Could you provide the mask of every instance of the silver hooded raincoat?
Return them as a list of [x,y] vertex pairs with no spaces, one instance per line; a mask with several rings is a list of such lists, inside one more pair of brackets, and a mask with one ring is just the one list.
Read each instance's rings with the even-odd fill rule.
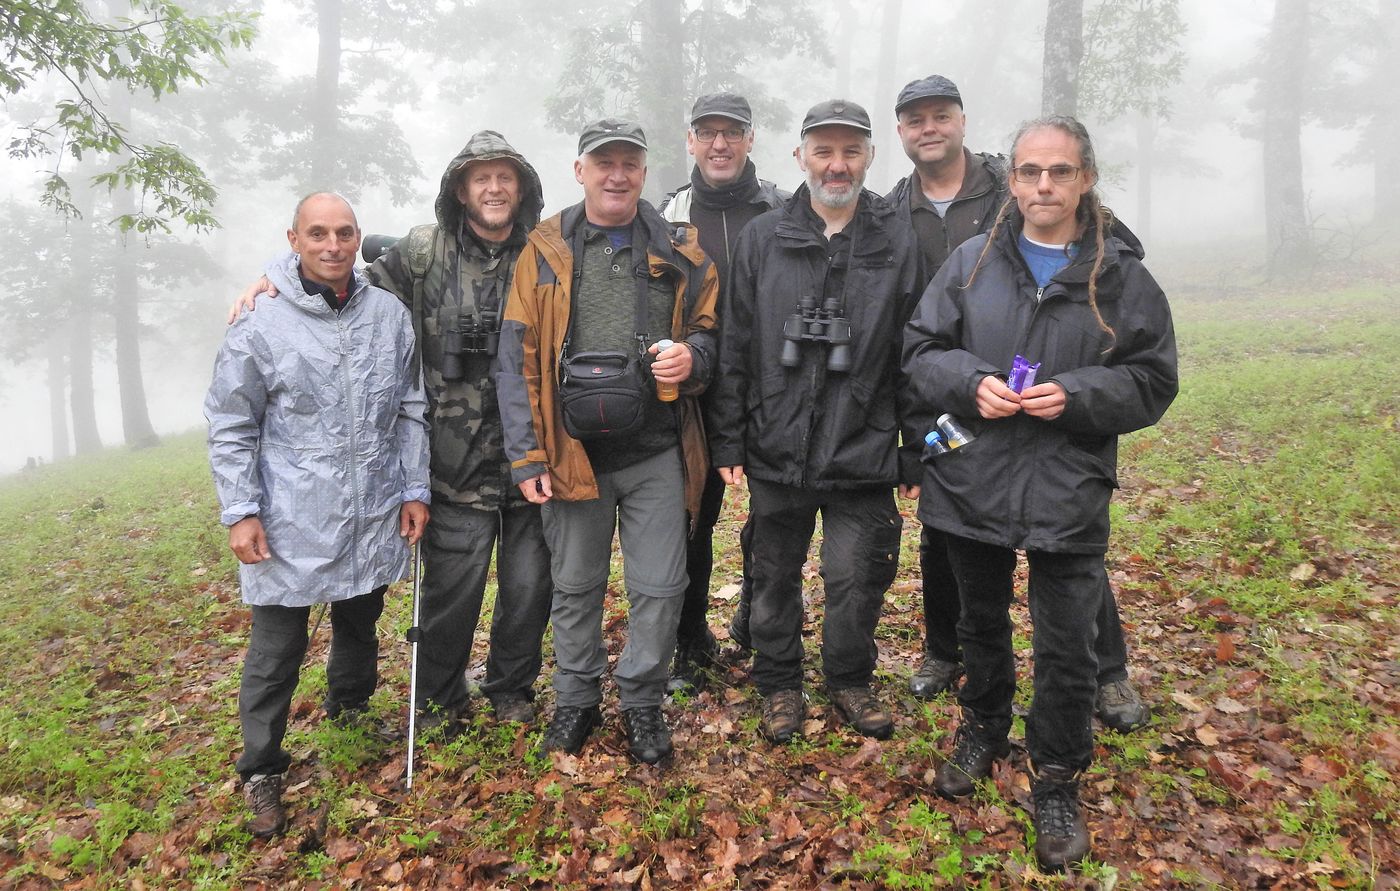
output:
[[300,284],[297,255],[288,254],[269,265],[265,273],[278,291],[277,299],[265,299],[230,328],[216,359],[212,382],[205,402],[211,465],[225,526],[257,514],[265,527],[271,559],[239,566],[243,600],[252,605],[300,606],[352,598],[404,577],[410,552],[399,535],[400,505],[411,500],[429,502],[427,429],[422,384],[412,376],[413,333],[409,313],[392,293],[370,286],[356,269],[347,306],[338,314],[319,296],[307,295]]

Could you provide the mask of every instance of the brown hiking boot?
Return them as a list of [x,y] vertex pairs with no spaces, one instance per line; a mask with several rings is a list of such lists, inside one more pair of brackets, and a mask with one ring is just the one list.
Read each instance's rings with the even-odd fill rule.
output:
[[287,820],[286,813],[281,801],[283,778],[283,774],[255,774],[245,781],[243,791],[245,799],[254,816],[247,827],[254,837],[266,839],[277,835],[285,831]]
[[1078,798],[1078,774],[1068,766],[1049,764],[1037,768],[1033,766],[1031,791],[1035,809],[1033,822],[1036,834],[1035,853],[1041,868],[1053,871],[1062,871],[1066,866],[1079,863],[1088,855],[1090,843],[1086,822]]
[[762,714],[761,731],[766,738],[775,743],[785,744],[799,731],[806,716],[806,711],[802,690],[779,690],[764,699]]
[[828,694],[839,715],[859,733],[878,739],[888,739],[893,733],[894,725],[892,716],[882,705],[869,687],[851,687],[837,690],[829,689]]

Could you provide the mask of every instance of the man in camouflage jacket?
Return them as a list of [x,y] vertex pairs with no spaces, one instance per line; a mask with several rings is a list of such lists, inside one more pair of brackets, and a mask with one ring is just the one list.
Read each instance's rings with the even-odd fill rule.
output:
[[465,671],[481,607],[492,550],[496,545],[497,589],[483,689],[499,719],[531,721],[534,684],[541,666],[541,638],[548,619],[552,588],[538,505],[528,504],[510,478],[491,368],[494,341],[517,258],[543,207],[541,184],[535,170],[500,134],[487,130],[476,133],[445,169],[435,207],[437,223],[415,227],[369,267],[369,280],[397,294],[410,308],[419,343],[431,426],[431,487],[435,508],[425,536],[417,706],[430,720],[442,719],[449,735],[458,731],[469,711]]

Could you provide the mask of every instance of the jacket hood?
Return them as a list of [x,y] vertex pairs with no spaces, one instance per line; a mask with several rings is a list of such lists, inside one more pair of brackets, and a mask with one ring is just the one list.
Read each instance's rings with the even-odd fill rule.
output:
[[[333,312],[321,295],[308,295],[302,284],[299,269],[300,259],[298,253],[289,251],[266,264],[264,273],[279,294],[303,310],[317,314]],[[351,295],[357,294],[369,284],[360,267],[352,269],[348,290]]]
[[524,235],[538,223],[544,205],[540,178],[534,168],[497,131],[483,130],[472,135],[468,142],[447,166],[442,176],[438,195],[435,204],[435,216],[444,232],[455,233],[460,229],[464,209],[456,195],[457,180],[463,168],[471,162],[504,159],[512,160],[520,168],[522,192],[520,206],[516,216],[516,225]]

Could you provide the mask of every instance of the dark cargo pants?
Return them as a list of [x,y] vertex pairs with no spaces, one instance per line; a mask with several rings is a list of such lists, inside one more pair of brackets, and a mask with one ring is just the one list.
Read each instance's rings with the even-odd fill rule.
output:
[[[308,622],[312,607],[252,606],[252,626],[240,684],[239,711],[244,747],[235,767],[244,781],[254,774],[283,773],[291,763],[290,755],[281,747],[301,666],[308,644]],[[329,604],[332,637],[326,672],[328,689],[324,707],[329,716],[364,707],[377,686],[378,642],[375,627],[384,605],[385,586],[363,595]]]
[[531,504],[498,510],[481,510],[440,501],[434,504],[423,542],[424,577],[421,588],[417,697],[420,710],[435,706],[460,713],[467,711],[469,694],[465,673],[481,611],[493,549],[496,557],[497,592],[493,610],[483,692],[489,697],[508,693],[533,699],[533,685],[541,669],[541,639],[548,621],[551,598],[550,557],[545,542],[539,508]]
[[802,688],[803,625],[802,572],[819,511],[822,518],[821,574],[824,585],[825,608],[821,645],[823,673],[828,686],[837,689],[870,685],[878,653],[874,635],[886,592],[896,575],[902,522],[891,489],[820,491],[786,486],[749,477],[750,521],[752,528],[752,560],[750,565],[753,593],[750,632],[755,652],[753,677],[762,695]]

